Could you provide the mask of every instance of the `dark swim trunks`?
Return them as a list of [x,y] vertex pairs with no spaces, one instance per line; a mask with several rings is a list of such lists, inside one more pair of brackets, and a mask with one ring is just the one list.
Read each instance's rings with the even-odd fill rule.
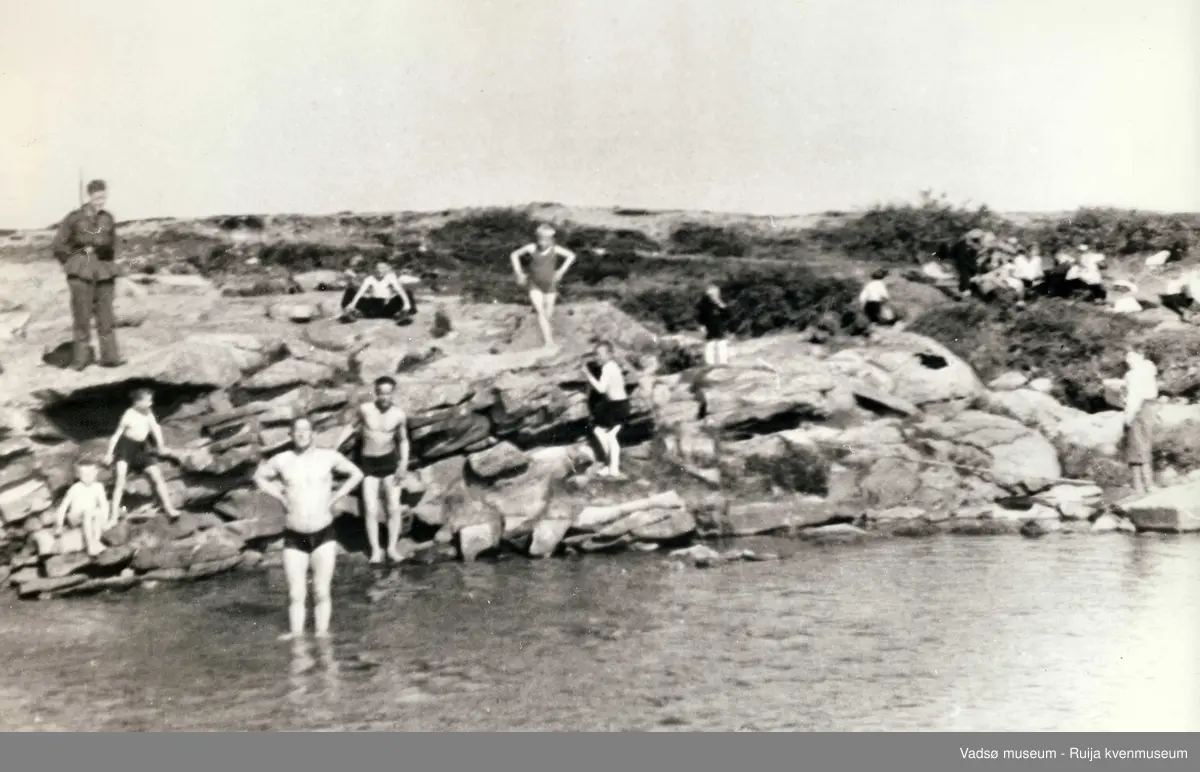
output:
[[362,456],[359,465],[365,476],[379,478],[389,477],[395,474],[399,463],[398,453],[394,452],[381,456]]
[[595,404],[593,412],[593,419],[595,426],[607,430],[622,426],[628,419],[630,412],[629,399],[619,400],[609,400],[603,398]]
[[337,539],[335,525],[331,523],[325,527],[315,532],[309,533],[286,529],[283,534],[283,543],[285,548],[301,551],[308,554],[312,553],[322,546]]
[[137,441],[121,436],[114,451],[114,460],[118,462],[123,461],[127,464],[129,470],[135,472],[141,472],[154,463],[154,459],[150,451],[147,440]]

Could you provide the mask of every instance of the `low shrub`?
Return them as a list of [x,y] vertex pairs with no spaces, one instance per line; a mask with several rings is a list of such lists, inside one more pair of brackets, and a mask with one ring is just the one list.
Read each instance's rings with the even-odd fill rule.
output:
[[750,238],[737,229],[692,222],[687,222],[676,227],[672,232],[670,237],[672,253],[680,254],[709,255],[715,257],[741,257],[747,255],[751,248]]
[[750,479],[756,478],[785,491],[822,496],[827,495],[831,463],[819,450],[798,446],[790,449],[788,453],[777,457],[767,457],[753,456],[746,459],[744,467],[746,477]]
[[444,309],[438,308],[434,313],[431,325],[431,337],[437,339],[442,338],[448,335],[452,332],[453,328],[452,322]]
[[687,346],[677,341],[665,340],[658,343],[656,353],[659,364],[659,373],[664,374],[673,374],[690,370],[703,364],[703,353],[694,346]]

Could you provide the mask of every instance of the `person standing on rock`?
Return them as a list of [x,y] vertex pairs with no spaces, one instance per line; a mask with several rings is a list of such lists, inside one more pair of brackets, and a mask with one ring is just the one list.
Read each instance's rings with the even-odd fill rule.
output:
[[118,270],[115,264],[116,228],[114,217],[104,208],[107,198],[107,186],[103,180],[92,180],[86,187],[88,201],[80,208],[68,214],[59,225],[52,246],[53,255],[63,265],[69,286],[73,329],[73,367],[83,371],[91,362],[91,321],[95,318],[100,350],[100,365],[107,367],[122,366],[115,331],[116,323],[114,306],[115,286]]
[[132,393],[132,406],[125,411],[109,443],[105,459],[107,464],[115,464],[115,476],[109,527],[115,526],[119,521],[124,490],[129,473],[145,473],[152,483],[165,512],[173,520],[179,517],[180,513],[172,504],[164,476],[156,463],[150,443],[153,439],[158,454],[164,454],[166,449],[162,431],[153,413],[153,392],[146,388],[138,388]]
[[720,287],[714,284],[707,287],[697,306],[697,318],[705,330],[706,338],[704,357],[705,363],[709,365],[725,365],[728,360],[727,336],[728,332],[729,310],[721,295]]
[[624,375],[615,360],[612,344],[602,341],[595,350],[600,363],[600,378],[596,378],[588,367],[584,367],[583,371],[591,387],[599,395],[593,410],[593,432],[599,443],[608,463],[607,469],[601,471],[602,476],[620,478],[620,449],[618,434],[630,415],[630,407]]
[[406,413],[394,403],[395,381],[386,375],[375,380],[375,399],[360,406],[354,413],[354,422],[343,431],[336,445],[339,449],[353,436],[358,435],[360,442],[359,466],[365,476],[362,491],[364,500],[366,531],[371,554],[369,559],[372,564],[382,563],[384,554],[379,539],[380,491],[382,486],[388,514],[388,544],[386,553],[389,559],[399,563],[402,559],[397,547],[403,524],[403,509],[401,499],[401,486],[408,469],[410,450]]
[[[529,295],[546,349],[553,349],[555,345],[552,332],[551,321],[556,301],[558,285],[577,258],[573,252],[558,245],[555,240],[555,229],[546,223],[536,229],[536,241],[519,248],[510,255],[511,263],[519,286],[529,286]],[[528,256],[528,271],[522,262]],[[560,268],[557,261],[561,256],[564,260]]]
[[1130,467],[1135,491],[1140,495],[1154,489],[1153,468],[1153,429],[1155,421],[1154,405],[1158,397],[1157,367],[1137,351],[1129,351],[1126,357],[1127,369],[1125,380],[1124,441],[1126,460]]
[[[336,450],[313,447],[313,424],[306,418],[298,418],[291,425],[292,447],[261,464],[254,476],[255,483],[262,492],[280,502],[285,509],[286,519],[283,541],[283,562],[288,585],[289,632],[281,639],[293,639],[303,634],[306,622],[308,577],[311,568],[314,599],[314,627],[317,637],[328,637],[332,611],[331,588],[338,550],[332,505],[348,495],[362,482],[363,472]],[[344,476],[345,480],[337,490],[333,491],[334,475]]]

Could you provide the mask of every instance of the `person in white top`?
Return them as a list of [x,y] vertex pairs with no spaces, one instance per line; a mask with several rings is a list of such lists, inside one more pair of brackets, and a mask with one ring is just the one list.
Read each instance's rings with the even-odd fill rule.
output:
[[1155,415],[1154,406],[1158,397],[1157,368],[1152,362],[1136,351],[1129,351],[1126,357],[1127,371],[1125,378],[1124,441],[1126,461],[1130,467],[1135,491],[1140,495],[1154,488],[1152,457]]
[[87,554],[94,557],[104,550],[101,537],[109,515],[108,499],[104,487],[97,479],[99,471],[97,463],[88,457],[78,460],[75,470],[77,481],[70,486],[56,512],[54,531],[55,538],[61,536],[64,528],[64,522],[72,527],[82,527],[84,542]]
[[1066,277],[1068,282],[1076,282],[1082,285],[1093,300],[1101,301],[1107,298],[1107,292],[1104,287],[1101,268],[1105,261],[1105,256],[1092,250],[1086,245],[1081,245],[1078,259],[1068,272]]
[[624,375],[615,360],[611,343],[603,342],[595,348],[600,367],[599,379],[595,377],[590,367],[584,366],[583,371],[590,386],[598,394],[593,409],[593,431],[609,465],[600,475],[615,478],[620,477],[620,449],[618,434],[630,415],[630,407]]
[[879,269],[871,274],[871,280],[865,284],[859,296],[859,302],[864,314],[871,324],[884,325],[894,324],[897,320],[897,316],[891,304],[890,294],[885,282],[889,274],[888,269]]
[[1200,270],[1191,270],[1168,283],[1166,291],[1162,296],[1163,305],[1179,314],[1186,322],[1191,320],[1193,310],[1200,301]]
[[395,273],[386,262],[379,262],[375,267],[374,275],[368,276],[348,303],[343,308],[344,315],[349,316],[355,315],[371,319],[397,319],[410,316],[414,311],[414,305],[411,297]]

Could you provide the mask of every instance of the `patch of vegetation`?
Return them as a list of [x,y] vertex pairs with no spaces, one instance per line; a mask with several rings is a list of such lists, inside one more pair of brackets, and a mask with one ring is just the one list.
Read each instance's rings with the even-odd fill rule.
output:
[[1081,208],[1068,216],[1058,219],[1038,221],[1028,226],[1016,229],[1015,235],[1026,243],[1037,244],[1044,253],[1052,254],[1063,248],[1084,244],[1110,255],[1144,254],[1167,250],[1175,251],[1180,256],[1186,255],[1197,243],[1197,234],[1200,230],[1200,215],[1167,214],[1108,208]]
[[453,329],[453,325],[449,316],[443,308],[437,308],[434,313],[431,325],[431,336],[436,339],[444,338],[451,333]]
[[752,245],[749,237],[738,229],[693,222],[679,224],[672,232],[670,238],[671,252],[678,254],[709,255],[715,257],[741,257],[749,254]]
[[236,216],[224,216],[215,218],[219,227],[225,230],[236,230],[243,229],[260,231],[264,229],[265,225],[262,217],[254,215],[246,215]]
[[565,227],[566,235],[560,241],[566,247],[574,251],[589,250],[603,250],[610,252],[635,254],[640,251],[645,252],[657,252],[661,249],[660,245],[644,233],[633,229],[611,229],[599,227],[570,225]]
[[1184,472],[1200,468],[1200,444],[1195,438],[1200,437],[1200,421],[1187,421],[1166,434],[1154,446],[1154,458],[1156,468],[1172,467]]
[[775,457],[752,456],[746,459],[744,468],[746,477],[767,482],[772,486],[787,491],[822,496],[827,495],[831,463],[819,450],[800,446],[789,449],[788,453]]
[[1074,446],[1059,450],[1060,462],[1064,477],[1072,479],[1091,480],[1105,490],[1116,490],[1131,485],[1132,479],[1128,466],[1118,459],[1107,457]]
[[1042,300],[1023,308],[991,306],[973,302],[954,304],[934,309],[914,320],[909,330],[941,342],[971,365],[985,381],[1010,369],[1053,378],[1056,390],[1055,397],[1069,405],[1090,412],[1108,409],[1103,393],[1102,379],[1119,376],[1125,370],[1124,358],[1131,339],[1146,331],[1146,325],[1130,317],[1113,315],[1093,306],[1059,300]]
[[673,374],[690,370],[703,364],[703,353],[694,346],[690,347],[674,340],[665,340],[658,344],[656,353],[659,363],[659,373],[664,374]]

